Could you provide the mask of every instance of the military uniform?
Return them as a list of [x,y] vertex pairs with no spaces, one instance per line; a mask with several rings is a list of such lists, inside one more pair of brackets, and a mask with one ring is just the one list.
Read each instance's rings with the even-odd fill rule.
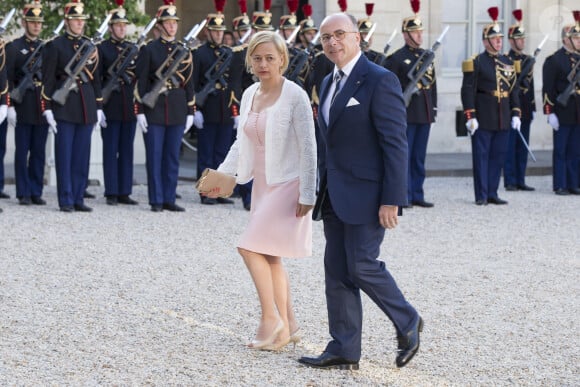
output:
[[[15,108],[17,119],[15,130],[15,160],[14,165],[15,171],[16,195],[22,204],[29,204],[33,199],[35,203],[42,203],[43,183],[48,125],[42,114],[41,100],[42,78],[42,72],[34,73],[32,87],[25,92],[20,103],[12,99],[10,104]],[[30,40],[27,36],[23,36],[7,44],[7,72],[11,91],[19,86],[26,72],[30,72],[30,68],[26,69],[25,65],[33,54],[39,50],[43,51],[41,39]],[[36,59],[42,61],[41,56]]]
[[[494,55],[486,51],[463,63],[463,80],[461,90],[461,96],[465,116],[469,125],[473,124],[472,118],[479,123],[478,129],[474,130],[472,137],[472,154],[475,198],[478,205],[490,203],[499,204],[508,203],[498,198],[498,188],[507,150],[508,134],[511,127],[512,117],[517,117],[518,122],[520,114],[519,89],[516,83],[516,74],[513,61],[506,56],[499,53]],[[503,36],[494,18],[494,22],[484,28],[483,38],[487,39],[497,36]]]
[[[126,204],[137,204],[128,196],[132,193],[133,177],[133,154],[136,125],[136,118],[134,110],[134,88],[136,83],[135,68],[135,62],[133,62],[121,77],[111,81],[118,83],[118,88],[112,92],[103,107],[107,120],[107,127],[100,130],[103,143],[103,170],[105,194],[107,198],[107,203],[113,205],[119,202]],[[98,45],[101,65],[102,87],[110,82],[116,71],[112,66],[119,57],[128,53],[133,43],[124,40],[120,41],[112,37]],[[121,23],[128,24],[124,8],[120,7],[111,12],[112,16],[110,24]]]
[[[187,116],[191,116],[195,113],[194,100],[194,89],[192,80],[193,64],[191,52],[176,40],[168,41],[161,37],[143,47],[138,57],[136,70],[137,78],[137,114],[144,114],[148,126],[143,136],[145,144],[149,202],[152,211],[157,212],[166,209],[173,211],[184,211],[181,207],[175,205],[177,183],[179,168],[179,151],[187,120]],[[187,54],[181,62],[174,75],[169,78],[166,83],[167,90],[159,95],[155,105],[151,108],[142,104],[142,99],[153,87],[157,80],[155,73],[158,69],[170,65],[166,61],[170,55],[176,55],[176,50],[187,49]],[[167,20],[179,20],[176,15],[174,4],[159,7],[158,16],[158,23]]]
[[580,59],[580,55],[569,51],[563,47],[546,59],[543,66],[543,91],[544,111],[545,115],[556,114],[560,127],[553,131],[553,190],[557,193],[575,192],[579,189],[580,137],[580,85],[576,85],[573,93],[568,99],[566,106],[561,105],[557,100],[558,95],[565,90],[569,83],[567,76]]
[[[49,42],[43,52],[43,67],[42,71],[43,87],[42,92],[44,115],[50,110],[57,124],[57,132],[55,136],[55,165],[57,180],[58,203],[63,212],[79,211],[92,211],[84,203],[84,194],[88,179],[92,130],[98,119],[97,110],[100,110],[102,105],[98,50],[86,36],[75,36],[68,31]],[[62,105],[53,99],[55,91],[59,91],[69,76],[64,69],[69,63],[78,64],[78,56],[90,53],[89,58],[84,67],[75,80],[77,89],[70,92]],[[65,19],[86,19],[83,10],[82,3],[75,2],[65,5]]]
[[[374,7],[374,3],[365,3],[365,8],[367,17],[359,20],[357,22],[359,32],[362,34],[368,34],[371,30],[374,24],[370,18],[373,12]],[[369,48],[370,43],[365,40],[363,42],[363,49],[362,51],[367,58],[372,62],[380,66],[384,66],[387,58],[383,53],[373,50]],[[367,36],[365,35],[365,39]]]
[[[5,41],[0,38],[0,106],[7,110],[8,90],[6,64]],[[0,198],[9,198],[9,195],[3,192],[4,186],[4,158],[6,151],[7,121],[5,116],[0,125]]]

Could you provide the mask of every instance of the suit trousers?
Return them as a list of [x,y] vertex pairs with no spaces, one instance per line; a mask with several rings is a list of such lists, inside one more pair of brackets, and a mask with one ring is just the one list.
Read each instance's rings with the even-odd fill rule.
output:
[[406,300],[383,262],[378,260],[381,245],[386,230],[377,222],[366,224],[355,225],[342,222],[335,213],[327,194],[322,209],[326,246],[324,259],[325,271],[326,295],[329,320],[329,330],[333,340],[327,345],[326,352],[352,360],[359,360],[361,355],[362,311],[360,290],[367,294],[388,317],[394,325],[398,335],[402,335],[410,329],[419,317],[417,312]]
[[4,181],[5,177],[4,164],[4,158],[6,151],[6,147],[7,127],[8,127],[6,118],[3,123],[0,124],[0,192],[4,191]]
[[559,129],[553,132],[553,190],[579,188],[580,158],[580,125],[560,125]]
[[15,130],[15,159],[14,163],[15,173],[16,195],[19,198],[41,197],[43,190],[44,171],[46,151],[46,144],[48,133],[48,124],[41,125],[23,124],[17,123]]
[[[525,186],[525,175],[528,158],[528,152],[519,135],[516,130],[509,130],[508,146],[504,168],[504,186]],[[527,143],[529,143],[531,120],[522,120],[520,131]]]
[[425,179],[425,162],[427,146],[430,130],[430,124],[415,124],[407,123],[407,131],[408,150],[409,164],[408,169],[409,173],[408,178],[408,199],[409,203],[416,201],[424,201],[424,195],[423,186]]
[[175,204],[176,192],[179,170],[179,153],[184,130],[184,124],[167,126],[155,124],[150,124],[147,131],[143,136],[146,150],[146,163],[148,188],[149,205]]
[[501,171],[504,165],[507,151],[508,139],[508,130],[494,130],[478,129],[471,138],[472,142],[472,153],[473,171],[475,199],[485,201],[491,198],[498,198],[498,189],[501,176]]
[[[223,161],[232,144],[233,128],[233,124],[204,123],[203,129],[198,130],[198,140],[197,174],[198,179],[206,168],[216,169]],[[238,129],[243,130],[243,128]]]
[[107,128],[101,128],[101,135],[103,143],[103,170],[104,176],[105,196],[129,195],[132,193],[133,177],[133,164],[134,142],[136,127],[136,121],[123,122],[121,121],[108,121]]
[[88,181],[88,177],[90,158],[91,136],[94,124],[77,124],[64,121],[57,121],[57,133],[55,136],[55,165],[57,181],[57,190],[58,202],[60,207],[66,206],[81,205],[85,203],[83,197]]

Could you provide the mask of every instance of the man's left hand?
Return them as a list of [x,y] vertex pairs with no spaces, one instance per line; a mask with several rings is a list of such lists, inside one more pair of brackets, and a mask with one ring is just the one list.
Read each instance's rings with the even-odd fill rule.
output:
[[382,227],[389,229],[394,229],[398,224],[398,206],[386,205],[381,205],[379,209],[379,221]]

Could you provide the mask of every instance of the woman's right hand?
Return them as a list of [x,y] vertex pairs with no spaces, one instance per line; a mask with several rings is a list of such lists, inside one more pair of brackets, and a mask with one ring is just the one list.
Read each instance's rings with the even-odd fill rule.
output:
[[308,214],[308,212],[315,206],[311,205],[306,205],[299,203],[298,203],[296,211],[296,217],[303,217]]

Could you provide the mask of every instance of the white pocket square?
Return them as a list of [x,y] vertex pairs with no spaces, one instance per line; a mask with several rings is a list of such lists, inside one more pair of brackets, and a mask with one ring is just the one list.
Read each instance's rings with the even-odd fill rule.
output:
[[346,107],[355,106],[361,104],[353,97],[351,97],[346,106]]

